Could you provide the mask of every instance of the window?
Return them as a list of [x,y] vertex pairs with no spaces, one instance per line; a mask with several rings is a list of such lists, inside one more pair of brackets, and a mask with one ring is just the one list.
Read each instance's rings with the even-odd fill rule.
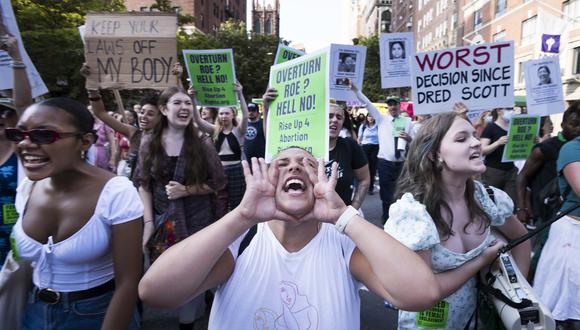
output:
[[575,49],[574,47],[574,55],[573,62],[574,60],[573,67],[573,74],[580,74],[580,47],[576,47]]
[[483,21],[481,10],[476,10],[474,13],[473,29],[474,31],[478,29],[482,25]]
[[200,14],[200,23],[202,28],[206,27],[205,26],[205,22],[204,15],[202,14]]
[[[580,18],[580,4],[578,0],[570,0],[563,3],[563,10],[565,14],[566,15],[571,18]],[[575,19],[572,24],[573,24],[573,27],[577,27],[580,26],[580,25]]]
[[172,9],[175,13],[179,15],[181,11],[181,8],[178,6],[174,6],[176,7],[172,7]]
[[268,18],[265,23],[264,32],[268,35],[272,34],[272,27],[271,20]]
[[496,17],[503,15],[505,13],[507,6],[507,0],[496,0]]
[[214,4],[213,7],[213,12],[215,17],[218,18],[219,18],[219,14],[220,14],[219,10],[219,6],[216,4]]
[[519,74],[518,79],[518,83],[523,84],[525,81],[524,77],[523,62],[519,62],[518,65]]
[[140,7],[140,11],[142,12],[146,12],[150,11],[149,8],[150,7]]
[[505,30],[500,32],[499,32],[493,35],[493,42],[505,41],[506,35]]
[[534,16],[522,22],[521,46],[526,45],[527,45],[533,42],[533,38],[535,37],[536,31],[536,26],[537,16]]
[[254,32],[256,33],[260,33],[261,29],[260,22],[259,20],[255,20],[254,25]]

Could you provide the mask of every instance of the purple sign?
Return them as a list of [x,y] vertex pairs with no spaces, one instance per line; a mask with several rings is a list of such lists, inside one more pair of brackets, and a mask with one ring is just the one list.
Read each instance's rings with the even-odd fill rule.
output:
[[559,53],[560,39],[560,35],[559,35],[542,34],[542,43],[541,47],[542,52],[549,53]]

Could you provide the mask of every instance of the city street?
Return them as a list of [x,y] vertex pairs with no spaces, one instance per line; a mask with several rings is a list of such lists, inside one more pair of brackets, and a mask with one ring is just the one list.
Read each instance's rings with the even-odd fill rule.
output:
[[[371,330],[380,329],[396,329],[397,316],[397,312],[384,307],[382,300],[374,294],[361,290],[361,329]],[[176,311],[165,311],[145,308],[143,327],[144,330],[153,330],[178,329],[178,323]],[[363,210],[366,219],[380,227],[381,206],[378,191],[373,195],[367,195],[363,205]],[[196,324],[195,330],[207,329],[208,314],[204,319]]]

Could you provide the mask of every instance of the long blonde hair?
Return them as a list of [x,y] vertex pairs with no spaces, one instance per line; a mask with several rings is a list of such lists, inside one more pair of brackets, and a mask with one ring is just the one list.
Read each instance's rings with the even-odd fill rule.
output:
[[[217,118],[214,124],[215,128],[213,136],[214,141],[216,141],[219,135],[223,130],[224,128],[221,123],[219,119],[219,109],[222,109],[218,107],[218,111]],[[225,108],[229,108],[232,112],[233,113],[232,124],[234,128],[238,126],[237,117],[237,109],[234,107],[223,107]]]

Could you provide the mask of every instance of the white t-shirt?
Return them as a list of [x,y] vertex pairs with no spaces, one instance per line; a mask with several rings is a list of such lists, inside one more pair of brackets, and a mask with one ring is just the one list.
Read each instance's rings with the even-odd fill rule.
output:
[[[234,271],[228,281],[219,287],[216,293],[209,321],[209,329],[356,329],[360,329],[360,298],[358,292],[361,285],[352,275],[348,267],[351,256],[356,246],[350,238],[337,232],[331,224],[322,224],[319,233],[303,248],[299,252],[290,253],[282,246],[270,229],[268,223],[260,223],[255,236],[243,253],[237,260]],[[243,235],[230,246],[230,252],[236,258]]]

